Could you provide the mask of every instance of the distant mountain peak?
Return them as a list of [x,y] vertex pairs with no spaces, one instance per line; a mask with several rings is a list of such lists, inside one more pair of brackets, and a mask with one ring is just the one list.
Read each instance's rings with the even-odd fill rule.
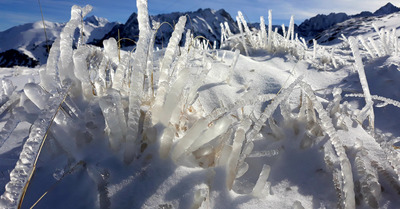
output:
[[302,23],[299,25],[298,32],[303,36],[307,37],[311,37],[338,23],[342,22],[350,18],[347,14],[343,13],[330,13],[329,15],[319,14],[311,18],[306,20]]
[[[150,23],[156,22],[160,23],[163,22],[167,22],[172,25],[178,22],[179,17],[186,15],[189,17],[185,27],[186,29],[190,29],[195,36],[201,36],[206,38],[212,42],[216,41],[218,43],[221,36],[221,31],[220,24],[226,22],[227,22],[230,28],[233,32],[237,32],[235,27],[236,23],[225,9],[214,10],[209,8],[201,8],[195,11],[181,12],[175,12],[163,14],[151,15],[149,17]],[[137,13],[133,12],[128,19],[125,24],[121,24],[115,27],[99,41],[92,43],[101,47],[102,41],[111,37],[118,38],[118,30],[120,33],[120,37],[135,39],[139,33],[137,15]],[[169,39],[173,31],[172,27],[165,26],[158,29],[155,39],[155,45],[163,47]],[[134,42],[123,40],[120,44],[125,47],[134,45]]]
[[375,16],[391,14],[392,13],[399,12],[400,10],[400,8],[397,7],[392,4],[393,3],[388,2],[386,5],[380,8],[372,14],[376,15]]
[[400,12],[400,8],[396,7],[392,3],[388,2],[388,3],[377,10],[373,13],[368,11],[364,11],[358,14],[352,15],[348,15],[344,13],[331,13],[328,15],[324,15],[319,14],[313,17],[306,20],[300,24],[297,30],[300,35],[309,39],[314,38],[319,34],[337,24],[353,18],[364,18],[368,17],[388,15],[393,13]]

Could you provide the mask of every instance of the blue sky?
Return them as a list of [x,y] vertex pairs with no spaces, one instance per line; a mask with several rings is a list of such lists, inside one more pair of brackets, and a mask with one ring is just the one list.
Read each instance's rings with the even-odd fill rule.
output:
[[[240,9],[250,22],[259,22],[259,16],[268,17],[267,11],[272,8],[273,18],[273,24],[288,24],[291,15],[294,15],[296,23],[300,23],[305,19],[309,18],[317,14],[327,14],[331,12],[345,12],[349,14],[355,14],[361,11],[374,11],[388,2],[387,0],[288,0],[148,0],[150,14],[168,13],[175,11],[194,11],[200,8],[225,9],[234,17]],[[40,0],[45,20],[56,22],[65,22],[69,20],[71,6],[75,4],[82,6],[88,4],[93,5],[93,11],[88,15],[94,15],[107,18],[111,21],[118,21],[123,23],[127,20],[131,13],[137,10],[135,0],[89,0],[85,1],[59,0]],[[3,31],[13,26],[41,20],[40,8],[37,0],[0,0],[0,31]],[[393,1],[392,3],[400,8],[400,3]]]

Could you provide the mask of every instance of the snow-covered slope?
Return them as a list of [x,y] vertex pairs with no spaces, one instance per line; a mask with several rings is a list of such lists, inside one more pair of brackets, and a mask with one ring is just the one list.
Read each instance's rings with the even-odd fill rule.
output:
[[379,37],[374,28],[373,25],[376,25],[379,30],[383,29],[387,31],[392,31],[394,28],[397,32],[397,34],[400,34],[399,21],[400,23],[400,12],[392,13],[392,14],[377,16],[366,17],[352,18],[346,21],[339,23],[324,31],[315,37],[318,43],[326,45],[331,44],[341,43],[343,41],[339,39],[342,33],[345,37],[354,36],[363,35],[366,39],[369,37],[376,39]]
[[[364,11],[358,14],[352,15],[348,15],[344,13],[332,13],[328,15],[320,14],[316,16],[306,20],[300,24],[297,31],[299,34],[307,39],[312,39],[316,37],[326,30],[331,28],[331,27],[350,19],[357,18],[363,18],[381,16],[392,14],[400,11],[400,8],[397,7],[390,3],[388,3],[377,10],[373,13],[366,11]],[[356,19],[352,21],[357,21]]]
[[[177,12],[166,14],[162,14],[150,16],[151,26],[156,22],[156,26],[165,22],[170,23],[162,25],[156,34],[156,45],[166,47],[169,39],[173,31],[173,26],[177,23],[180,16],[187,15],[188,17],[188,23],[184,29],[189,29],[193,32],[194,36],[202,36],[211,41],[211,42],[215,41],[220,42],[221,30],[220,24],[226,21],[233,32],[238,32],[235,22],[229,14],[223,9],[217,11],[210,9],[200,9],[196,11],[183,13]],[[119,28],[121,38],[128,38],[133,40],[137,40],[139,31],[138,27],[137,14],[133,13],[129,18],[125,24],[116,27],[108,34],[102,40],[112,37],[118,40],[118,30]],[[134,45],[133,41],[121,41],[122,45],[125,46]]]
[[[34,23],[29,23],[22,25],[16,26],[9,29],[0,33],[0,53],[10,49],[14,49],[19,51],[36,60],[43,64],[47,59],[46,38],[43,27],[43,21],[39,21]],[[58,37],[65,23],[56,23],[45,21],[46,32],[48,40],[48,43],[50,46],[57,36]]]
[[344,13],[332,13],[328,15],[319,14],[316,16],[306,20],[298,26],[298,33],[304,37],[312,37],[317,34],[318,34],[336,24],[344,21],[350,18],[349,17],[348,15]]
[[[42,64],[46,63],[48,54],[47,49],[48,44],[50,48],[54,40],[59,36],[62,29],[65,25],[65,23],[57,23],[45,21],[46,35],[44,31],[42,20],[34,23],[29,23],[13,27],[7,30],[0,32],[0,53],[12,49],[17,50]],[[108,19],[92,16],[84,19],[84,34],[89,42],[102,37],[111,30],[113,26],[118,23],[108,21]],[[46,36],[47,34],[47,42],[46,40]]]

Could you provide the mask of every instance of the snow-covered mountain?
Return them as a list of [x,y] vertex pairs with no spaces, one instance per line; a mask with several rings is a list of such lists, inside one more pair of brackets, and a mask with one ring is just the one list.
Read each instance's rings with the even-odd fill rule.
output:
[[[308,39],[317,39],[318,43],[326,44],[332,42],[336,43],[339,42],[338,38],[342,33],[347,36],[367,31],[371,31],[371,25],[360,24],[364,21],[369,22],[400,11],[400,8],[389,3],[374,12],[375,13],[365,11],[355,15],[348,15],[344,13],[331,13],[327,15],[320,14],[316,16],[306,20],[295,29],[299,35]],[[27,55],[32,61],[17,62],[9,60],[10,56],[0,55],[0,59],[8,66],[8,62],[13,64],[34,63],[45,64],[47,59],[48,54],[47,49],[59,35],[65,23],[56,23],[45,21],[46,34],[45,36],[42,20],[34,23],[30,23],[13,27],[0,33],[0,53],[13,49],[18,51],[22,55]],[[189,17],[185,29],[189,29],[193,32],[194,36],[204,37],[212,42],[216,41],[219,45],[221,34],[220,24],[226,22],[234,34],[238,32],[235,21],[225,10],[221,9],[217,11],[210,9],[200,9],[196,11],[184,13],[177,12],[166,14],[154,15],[149,17],[152,25],[156,27],[162,24],[157,33],[154,45],[165,48],[172,33],[174,25],[180,16],[185,15]],[[137,14],[133,13],[126,22],[125,24],[110,22],[107,19],[94,16],[87,17],[84,22],[84,31],[83,35],[86,37],[87,43],[102,46],[103,40],[113,37],[117,39],[119,30],[120,38],[126,38],[120,42],[122,46],[130,46],[135,44],[131,40],[137,41],[138,29]],[[354,30],[361,27],[366,30]],[[21,59],[25,56],[17,56]],[[277,29],[281,30],[280,25]],[[77,31],[76,36],[80,35]],[[15,54],[15,50],[11,53]]]
[[390,3],[387,3],[387,4],[379,9],[372,14],[375,16],[377,16],[390,14],[395,13],[400,11],[400,8],[397,7]]
[[40,63],[39,62],[29,57],[25,54],[14,49],[11,49],[0,53],[0,67],[6,67],[21,66],[34,67],[38,65]]
[[[150,16],[150,21],[153,26],[159,23],[161,24],[165,22],[169,23],[161,26],[157,33],[155,43],[156,45],[165,47],[173,31],[172,26],[177,23],[180,16],[187,15],[188,19],[185,29],[190,29],[194,34],[194,36],[203,36],[212,42],[215,41],[219,42],[221,34],[221,29],[220,24],[226,22],[227,22],[232,32],[238,32],[235,22],[229,14],[225,10],[221,9],[217,11],[210,9],[200,9],[196,11],[184,13],[178,12]],[[139,31],[138,26],[137,13],[133,13],[129,18],[126,23],[114,27],[111,32],[106,35],[102,40],[107,39],[111,37],[118,38],[118,29],[120,32],[120,38],[128,38],[133,40],[137,40]],[[131,41],[123,41],[120,43],[124,46],[129,46],[135,44]],[[95,44],[97,45],[101,45],[101,41]]]
[[[34,23],[29,23],[13,27],[0,33],[0,52],[4,52],[12,49],[16,50],[41,64],[46,63],[48,54],[47,49],[47,45],[51,46],[54,40],[59,36],[61,31],[65,25],[65,23],[57,23],[45,21],[46,35],[45,33],[42,20]],[[84,34],[89,42],[101,38],[113,28],[117,23],[108,21],[107,19],[94,16],[89,16],[84,21]],[[4,56],[0,57],[4,62],[7,62],[7,57]],[[21,64],[26,62],[17,62]],[[46,36],[47,34],[47,42],[46,40]]]
[[306,20],[302,23],[299,25],[298,30],[299,34],[300,34],[304,37],[312,37],[317,34],[336,24],[344,21],[350,18],[349,17],[348,15],[344,13],[330,13],[329,15],[319,14],[316,16]]
[[397,30],[398,35],[400,32],[400,28],[397,26],[400,21],[400,12],[391,14],[386,15],[366,17],[352,18],[341,23],[335,25],[324,31],[315,37],[318,43],[326,45],[339,43],[342,41],[338,38],[341,38],[342,34],[346,37],[362,35],[366,38],[370,37],[374,39],[378,39],[378,35],[373,25],[375,25],[379,30],[383,29],[387,31]]
[[382,16],[391,14],[400,11],[400,8],[397,7],[390,3],[387,3],[386,5],[380,8],[373,13],[366,11],[360,13],[355,15],[348,15],[344,13],[330,13],[329,15],[319,14],[318,15],[306,20],[298,26],[297,32],[302,36],[306,38],[310,39],[314,38],[326,30],[337,24],[353,18],[362,18]]
[[[17,50],[33,59],[37,60],[41,63],[45,63],[47,59],[47,55],[46,36],[44,32],[42,20],[34,23],[29,23],[13,27],[0,33],[0,52],[4,52],[11,49]],[[45,21],[46,32],[48,40],[47,44],[51,45],[54,40],[58,37],[61,31],[65,24],[61,23],[56,23]]]

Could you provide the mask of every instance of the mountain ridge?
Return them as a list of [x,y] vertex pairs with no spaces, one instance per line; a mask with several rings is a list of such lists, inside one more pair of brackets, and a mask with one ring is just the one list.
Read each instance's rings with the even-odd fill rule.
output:
[[[201,36],[206,38],[212,42],[219,42],[221,34],[220,24],[226,22],[227,22],[232,32],[238,32],[235,22],[228,12],[223,9],[217,10],[213,10],[209,8],[201,9],[201,8],[195,11],[185,12],[176,12],[154,15],[150,15],[149,19],[151,25],[167,22],[172,26],[178,22],[179,17],[186,15],[189,17],[185,26],[185,30],[189,29],[193,32],[194,36]],[[113,38],[118,39],[118,30],[119,30],[121,38],[128,38],[133,40],[137,40],[137,36],[139,32],[137,19],[137,15],[134,11],[125,23],[116,26],[100,40],[92,44],[101,46],[103,40],[113,37]],[[173,32],[173,28],[166,25],[159,28],[155,38],[155,46],[166,47],[166,42]],[[130,41],[121,41],[122,47],[134,45],[134,43]]]
[[[51,46],[54,41],[60,34],[66,23],[61,23],[46,21],[44,21],[46,31],[46,35],[45,35],[42,21],[38,21],[33,23],[28,23],[12,27],[4,31],[0,32],[0,53],[12,50],[16,50],[41,64],[46,64],[48,54],[47,50],[47,46]],[[94,16],[90,16],[84,19],[83,29],[85,38],[90,42],[97,38],[98,39],[104,36],[116,23],[114,22],[110,22],[104,18]],[[17,63],[25,63],[23,62],[14,62]],[[4,62],[5,57],[3,57]]]
[[[225,9],[215,10],[207,8],[189,12],[175,12],[150,16],[150,23],[156,25],[165,22],[169,23],[171,27],[166,24],[161,27],[158,31],[155,38],[155,46],[160,47],[166,47],[168,41],[173,31],[173,26],[178,20],[179,16],[185,15],[189,16],[185,29],[191,29],[195,36],[204,37],[210,41],[219,44],[221,33],[220,23],[227,22],[232,32],[238,33],[237,23]],[[13,49],[19,52],[18,56],[24,54],[34,61],[38,61],[39,64],[45,64],[47,60],[47,49],[59,35],[66,23],[56,23],[45,21],[48,40],[46,40],[43,30],[43,21],[33,22],[13,27],[1,32],[0,33],[0,53]],[[333,40],[338,38],[340,30],[346,26],[334,27],[339,24],[352,19],[363,18],[377,17],[395,13],[400,11],[400,9],[389,2],[372,13],[373,12],[364,11],[358,14],[352,15],[348,15],[345,13],[331,13],[327,15],[319,14],[306,20],[298,26],[295,26],[295,30],[300,36],[309,40],[313,39],[317,39],[318,43],[329,43]],[[84,21],[84,35],[88,43],[93,45],[102,46],[103,40],[113,37],[118,40],[118,30],[121,38],[128,38],[120,42],[122,46],[132,46],[133,42],[127,40],[136,40],[139,32],[137,20],[137,15],[134,11],[125,23],[111,22],[104,18],[93,16],[86,17]],[[249,27],[259,27],[259,23],[249,23]],[[335,27],[335,32],[326,32]],[[14,62],[10,60],[10,62],[17,63],[32,63],[30,62]],[[5,63],[7,57],[0,57]],[[329,33],[332,37],[326,37]],[[280,26],[277,29],[282,30]],[[18,54],[12,51],[14,54]]]
[[366,17],[374,17],[386,15],[394,13],[400,11],[400,8],[396,7],[392,3],[388,2],[387,4],[383,6],[378,9],[373,13],[368,11],[363,11],[360,13],[353,15],[348,15],[342,12],[340,13],[331,13],[327,15],[323,14],[319,14],[304,21],[298,26],[297,31],[300,35],[308,39],[313,39],[319,34],[337,24],[353,18]]

